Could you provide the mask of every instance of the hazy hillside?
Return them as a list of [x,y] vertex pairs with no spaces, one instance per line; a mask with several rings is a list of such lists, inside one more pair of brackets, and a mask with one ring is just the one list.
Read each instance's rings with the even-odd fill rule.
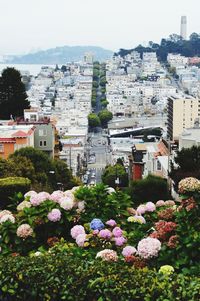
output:
[[99,60],[101,61],[109,58],[112,56],[113,52],[109,50],[100,47],[92,46],[64,46],[62,47],[58,47],[25,55],[21,56],[15,56],[5,62],[9,63],[32,64],[63,64],[67,62],[84,60],[83,59],[84,53],[87,52],[91,52],[95,55],[95,60]]

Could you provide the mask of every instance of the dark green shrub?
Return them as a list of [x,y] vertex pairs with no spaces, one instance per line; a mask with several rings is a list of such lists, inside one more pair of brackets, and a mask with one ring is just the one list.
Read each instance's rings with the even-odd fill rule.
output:
[[4,178],[0,179],[0,209],[4,209],[8,207],[8,205],[12,204],[12,200],[11,199],[16,193],[20,192],[23,194],[30,190],[31,182],[29,179],[21,177],[6,177],[8,178]]
[[183,301],[197,301],[200,297],[200,279],[197,277],[191,277],[180,274],[174,274],[170,276],[165,276],[153,270],[143,269],[136,269],[122,262],[110,263],[98,260],[92,261],[88,261],[84,254],[76,254],[71,251],[70,251],[35,257],[5,257],[0,262],[0,300],[5,301],[26,301],[58,301],[62,300],[85,301],[109,300],[128,301],[138,300],[145,301],[172,301],[176,300]]
[[157,176],[150,175],[145,178],[141,180],[136,180],[131,182],[130,189],[130,194],[132,199],[134,203],[134,206],[139,204],[142,203],[149,201],[155,202],[161,199],[162,200],[166,200],[170,198],[167,180]]

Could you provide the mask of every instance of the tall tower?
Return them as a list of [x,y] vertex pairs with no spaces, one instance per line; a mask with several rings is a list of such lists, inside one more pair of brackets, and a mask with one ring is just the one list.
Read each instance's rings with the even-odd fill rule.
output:
[[180,31],[180,35],[185,41],[187,38],[187,17],[185,16],[181,16],[181,26]]

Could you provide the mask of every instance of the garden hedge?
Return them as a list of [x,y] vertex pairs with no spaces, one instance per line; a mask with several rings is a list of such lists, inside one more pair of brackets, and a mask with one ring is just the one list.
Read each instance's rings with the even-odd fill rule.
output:
[[0,179],[0,194],[1,198],[0,203],[0,209],[5,209],[12,201],[13,200],[9,199],[15,195],[15,193],[20,192],[23,194],[30,190],[31,182],[28,178],[18,177],[6,177],[8,178],[4,178]]
[[126,265],[122,262],[105,262],[98,260],[92,261],[74,254],[69,255],[69,252],[60,252],[52,254],[30,257],[23,257],[19,256],[13,257],[5,257],[0,259],[0,300],[7,301],[16,301],[20,300],[33,301],[58,301],[62,300],[85,301],[107,301],[111,300],[124,301],[135,300],[154,301],[172,301],[176,300],[185,301],[195,301],[200,300],[200,278],[173,273],[170,277],[146,268],[142,269],[136,269],[131,265]]

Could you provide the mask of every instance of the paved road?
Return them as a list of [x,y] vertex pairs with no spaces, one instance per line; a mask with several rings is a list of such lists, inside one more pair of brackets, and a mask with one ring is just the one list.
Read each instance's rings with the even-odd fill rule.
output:
[[96,183],[100,183],[101,181],[101,176],[104,170],[105,166],[111,163],[111,154],[109,151],[108,143],[107,142],[107,138],[102,136],[102,132],[97,132],[99,133],[92,133],[90,136],[90,146],[91,144],[90,154],[94,153],[95,155],[96,160],[95,163],[89,164],[88,163],[88,168],[92,169],[92,173],[93,171],[96,175]]

